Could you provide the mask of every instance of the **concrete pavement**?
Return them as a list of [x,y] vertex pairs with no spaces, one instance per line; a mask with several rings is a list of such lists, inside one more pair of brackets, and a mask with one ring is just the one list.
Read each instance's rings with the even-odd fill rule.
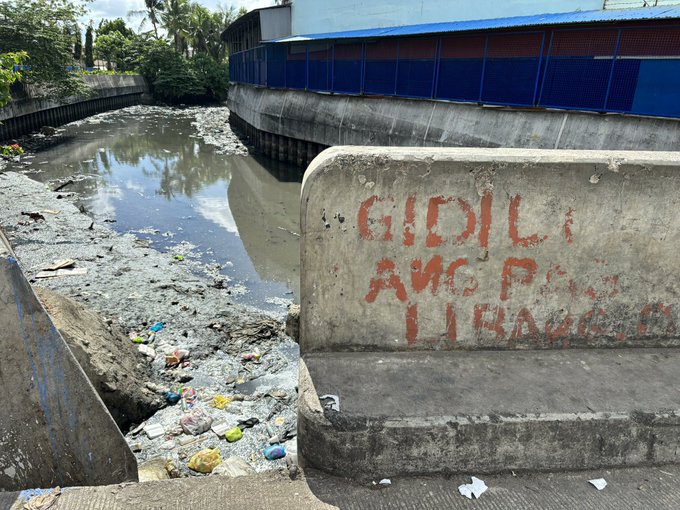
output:
[[[560,509],[609,510],[643,509],[648,510],[675,509],[680,508],[680,466],[582,472],[480,476],[490,488],[478,500],[470,501],[459,495],[457,486],[469,482],[469,477],[459,476],[448,478],[394,478],[390,487],[376,490],[371,482],[363,483],[350,482],[312,471],[295,481],[290,481],[286,475],[271,473],[242,478],[208,477],[145,483],[71,489],[64,492],[50,510],[220,510],[230,509],[251,510],[325,510],[329,509],[356,510],[402,509],[415,510],[469,509],[482,510],[516,509],[531,510],[556,510]],[[23,510],[17,499],[17,494],[0,493],[0,510]],[[599,492],[586,481],[594,478],[605,478],[609,485]]]

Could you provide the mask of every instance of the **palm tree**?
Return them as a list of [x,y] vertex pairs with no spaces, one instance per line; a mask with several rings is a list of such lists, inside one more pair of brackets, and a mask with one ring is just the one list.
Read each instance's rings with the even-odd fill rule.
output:
[[173,38],[176,51],[182,53],[186,48],[186,44],[185,39],[188,33],[188,29],[191,7],[188,0],[167,0],[165,4],[165,10],[161,13],[160,18],[169,36]]
[[139,10],[132,10],[128,12],[128,17],[144,16],[140,25],[140,29],[147,20],[152,24],[156,39],[158,39],[158,25],[160,22],[160,14],[165,8],[165,4],[164,0],[145,0],[145,9]]

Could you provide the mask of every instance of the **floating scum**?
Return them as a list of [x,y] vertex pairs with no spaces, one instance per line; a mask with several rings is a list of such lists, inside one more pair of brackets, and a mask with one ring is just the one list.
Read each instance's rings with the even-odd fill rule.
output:
[[[324,324],[324,314],[334,326],[302,337],[309,339],[308,351],[322,342],[340,347],[347,339],[353,350],[376,345],[393,349],[424,348],[545,348],[629,346],[664,345],[678,345],[676,287],[680,266],[676,254],[680,244],[680,223],[675,212],[680,202],[680,182],[671,153],[454,149],[442,151],[426,165],[410,166],[405,158],[418,154],[418,149],[390,150],[389,157],[377,150],[357,169],[352,155],[354,148],[327,150],[325,161],[336,155],[332,164],[317,160],[316,172],[307,176],[302,200],[308,204],[303,222],[314,235],[303,244],[303,252],[322,254],[326,264],[307,268],[318,276],[303,282],[309,299],[303,328]],[[315,176],[321,174],[343,193],[321,193],[313,188]],[[360,330],[351,326],[355,320],[365,326]]]

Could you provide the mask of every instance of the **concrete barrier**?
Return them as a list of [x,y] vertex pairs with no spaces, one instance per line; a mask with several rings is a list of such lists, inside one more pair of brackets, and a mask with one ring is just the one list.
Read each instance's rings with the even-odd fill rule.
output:
[[[678,376],[680,264],[675,254],[680,246],[680,161],[676,153],[524,150],[512,149],[399,149],[338,147],[324,151],[308,169],[303,184],[301,221],[302,243],[300,347],[302,354],[300,425],[301,452],[311,465],[346,475],[444,471],[523,469],[570,469],[676,461],[675,444],[666,436],[680,425],[680,398],[666,386]],[[340,396],[340,412],[321,408],[318,395],[327,393]]]
[[25,278],[4,237],[0,233],[0,323],[3,331],[0,340],[0,378],[3,394],[3,412],[0,416],[0,490],[19,490],[25,488],[86,485],[102,485],[137,480],[137,463],[126,442],[106,408],[36,297]]

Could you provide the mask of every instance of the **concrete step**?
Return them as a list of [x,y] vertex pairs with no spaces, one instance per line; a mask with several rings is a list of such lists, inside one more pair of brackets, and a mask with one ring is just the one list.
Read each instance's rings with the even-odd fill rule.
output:
[[[354,353],[312,353],[304,355],[301,367],[299,424],[300,452],[306,464],[343,476],[381,477],[421,473],[490,473],[511,470],[570,470],[658,464],[677,462],[680,443],[680,349],[599,350]],[[326,394],[339,395],[340,412],[321,408],[318,396]]]

